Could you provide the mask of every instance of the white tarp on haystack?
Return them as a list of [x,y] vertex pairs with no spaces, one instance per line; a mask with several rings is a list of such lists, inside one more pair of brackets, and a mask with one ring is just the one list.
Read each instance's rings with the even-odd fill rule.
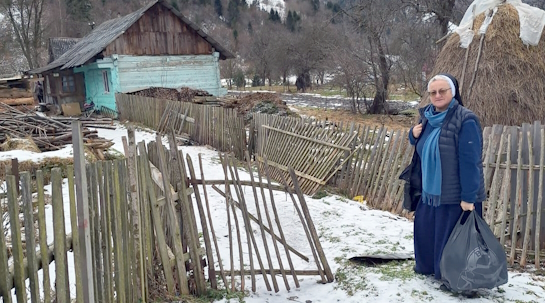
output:
[[519,14],[520,26],[520,37],[524,44],[535,46],[539,43],[545,23],[545,11],[521,2],[521,0],[475,0],[468,8],[459,26],[456,31],[460,37],[460,47],[467,48],[474,37],[475,33],[472,29],[475,17],[482,13],[486,13],[487,17],[479,30],[479,34],[484,34],[494,15],[499,5],[506,4],[510,4],[516,8]]

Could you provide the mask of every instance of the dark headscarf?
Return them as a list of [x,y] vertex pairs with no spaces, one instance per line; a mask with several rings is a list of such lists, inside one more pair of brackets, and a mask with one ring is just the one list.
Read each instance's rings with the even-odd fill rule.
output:
[[456,78],[450,74],[446,73],[440,73],[439,75],[445,76],[451,79],[455,87],[455,92],[454,97],[462,107],[463,105],[464,107],[462,98],[459,90],[459,84]]

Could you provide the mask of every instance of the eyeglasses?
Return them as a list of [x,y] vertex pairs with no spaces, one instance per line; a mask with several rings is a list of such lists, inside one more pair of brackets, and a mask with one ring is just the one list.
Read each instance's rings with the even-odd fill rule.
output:
[[438,93],[440,96],[444,96],[448,90],[452,89],[450,88],[446,88],[448,89],[441,89],[437,91],[430,91],[428,92],[431,97],[436,97]]

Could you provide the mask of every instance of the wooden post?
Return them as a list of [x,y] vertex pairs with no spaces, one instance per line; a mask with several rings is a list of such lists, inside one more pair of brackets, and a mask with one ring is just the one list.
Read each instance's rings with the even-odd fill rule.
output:
[[[12,303],[11,292],[13,285],[13,280],[11,275],[9,271],[8,262],[7,249],[6,242],[4,234],[4,228],[3,224],[0,224],[0,295],[5,303]],[[4,214],[1,207],[0,210],[0,218],[3,218]]]
[[8,207],[12,240],[12,252],[14,268],[14,284],[17,296],[17,303],[26,303],[27,301],[25,282],[24,274],[23,255],[22,240],[21,235],[19,215],[19,205],[16,187],[19,187],[15,180],[15,176],[11,175],[6,177],[8,201]]
[[[40,169],[36,173],[36,177],[38,196],[38,218],[39,232],[40,252],[41,260],[47,260],[48,254],[46,227],[45,216],[45,205],[44,186],[44,182],[43,173]],[[51,302],[51,290],[49,270],[49,262],[42,261],[43,287],[43,302]]]
[[64,208],[62,188],[62,176],[60,168],[52,168],[51,173],[52,200],[53,212],[54,240],[55,272],[55,288],[56,302],[61,303],[70,303],[70,295],[69,280],[67,264],[66,242],[65,225]]
[[27,172],[22,172],[22,179],[21,187],[22,193],[22,199],[24,211],[25,237],[26,245],[26,255],[29,280],[30,280],[30,286],[29,291],[32,303],[36,303],[40,301],[39,290],[39,284],[37,272],[38,270],[37,257],[35,247],[34,215],[32,198],[31,181],[31,175]]
[[93,266],[91,240],[89,224],[89,210],[85,161],[83,139],[82,141],[81,125],[81,121],[72,121],[72,136],[74,152],[74,161],[76,188],[78,224],[78,230],[80,238],[80,264],[77,265],[81,271],[83,290],[83,302],[88,303],[95,303],[94,290],[94,282],[92,274]]
[[17,187],[16,189],[17,195],[20,195],[20,186],[19,188],[20,180],[19,169],[18,160],[17,158],[13,158],[11,162],[11,174],[15,176],[15,180]]
[[[68,181],[69,199],[70,207],[69,206],[71,228],[72,230],[73,249],[74,263],[79,264],[81,259],[80,258],[80,253],[81,247],[79,237],[77,222],[77,217],[76,202],[74,180],[74,170],[73,166],[69,165],[66,170],[67,177]],[[75,271],[76,285],[76,300],[78,303],[82,302],[83,298],[83,291],[82,278],[81,276],[82,272],[78,270]]]

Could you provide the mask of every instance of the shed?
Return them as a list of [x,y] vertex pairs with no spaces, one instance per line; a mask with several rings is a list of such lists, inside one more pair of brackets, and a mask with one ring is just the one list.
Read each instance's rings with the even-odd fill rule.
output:
[[156,0],[128,15],[105,21],[84,37],[58,58],[44,67],[29,71],[32,74],[43,74],[46,80],[46,94],[52,94],[55,103],[79,102],[83,107],[83,102],[94,102],[96,106],[116,110],[115,93],[127,93],[151,87],[178,88],[183,87],[204,90],[216,96],[224,95],[227,90],[221,87],[219,69],[219,60],[234,58],[232,54],[185,17],[164,0]]

